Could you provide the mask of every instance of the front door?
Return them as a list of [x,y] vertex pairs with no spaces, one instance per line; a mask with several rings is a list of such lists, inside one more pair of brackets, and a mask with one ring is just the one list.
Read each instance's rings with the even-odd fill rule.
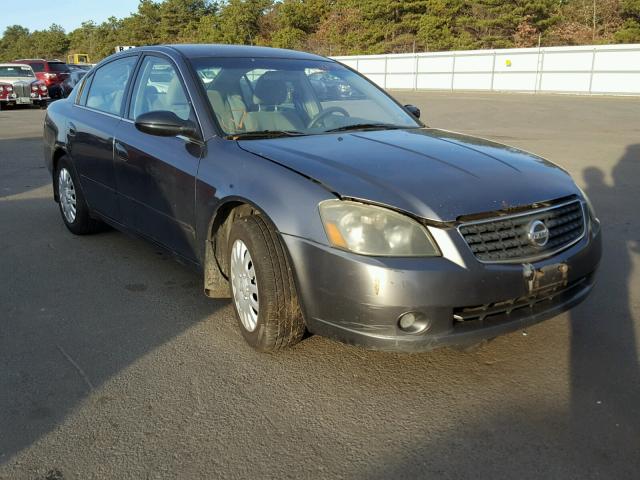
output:
[[141,114],[153,111],[171,111],[181,118],[195,120],[193,109],[175,65],[165,56],[146,55],[141,63],[132,92],[128,116],[118,127],[115,140],[115,170],[123,222],[131,228],[149,237],[190,260],[197,260],[195,236],[195,182],[202,148],[185,137],[163,137],[146,134],[136,129],[134,121]]

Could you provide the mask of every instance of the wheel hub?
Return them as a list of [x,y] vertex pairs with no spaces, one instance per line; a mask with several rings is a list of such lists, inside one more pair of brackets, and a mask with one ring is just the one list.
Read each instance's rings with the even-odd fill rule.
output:
[[58,182],[58,194],[62,211],[64,216],[68,223],[73,223],[76,218],[76,207],[77,201],[74,183],[69,171],[64,167],[59,171]]
[[238,239],[233,243],[231,255],[230,270],[231,285],[235,305],[242,324],[245,329],[249,331],[256,330],[259,308],[257,279],[252,258],[246,245],[243,241]]

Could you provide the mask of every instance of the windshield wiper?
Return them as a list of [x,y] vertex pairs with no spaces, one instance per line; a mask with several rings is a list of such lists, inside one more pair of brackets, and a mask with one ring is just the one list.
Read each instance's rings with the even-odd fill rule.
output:
[[237,140],[248,139],[273,138],[293,136],[303,136],[308,135],[307,133],[298,131],[280,130],[264,130],[262,131],[257,131],[237,133],[233,134],[227,135],[227,139]]
[[381,123],[360,123],[356,124],[352,124],[330,129],[325,131],[325,133],[346,131],[355,130],[380,129],[392,130],[393,129],[403,129],[408,127],[391,124]]

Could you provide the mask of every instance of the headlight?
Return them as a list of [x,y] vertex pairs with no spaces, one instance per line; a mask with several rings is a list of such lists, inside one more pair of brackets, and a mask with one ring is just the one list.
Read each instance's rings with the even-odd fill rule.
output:
[[319,207],[322,220],[329,241],[332,246],[364,255],[381,256],[415,257],[422,256],[439,256],[440,253],[435,243],[425,228],[414,220],[406,216],[385,208],[349,201],[329,200],[320,203]]

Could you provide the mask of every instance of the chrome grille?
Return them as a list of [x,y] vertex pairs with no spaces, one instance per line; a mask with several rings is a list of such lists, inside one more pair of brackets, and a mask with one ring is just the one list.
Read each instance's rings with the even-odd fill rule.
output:
[[[531,261],[549,256],[562,250],[577,242],[585,233],[585,217],[582,203],[577,199],[547,208],[534,209],[530,211],[496,218],[464,223],[457,228],[478,260],[489,263],[494,262],[516,262]],[[546,226],[549,233],[547,243],[543,246],[536,245],[528,239],[529,227],[536,220],[542,221]]]
[[13,85],[14,93],[15,93],[17,97],[30,97],[31,89],[31,84],[22,82],[18,82]]

